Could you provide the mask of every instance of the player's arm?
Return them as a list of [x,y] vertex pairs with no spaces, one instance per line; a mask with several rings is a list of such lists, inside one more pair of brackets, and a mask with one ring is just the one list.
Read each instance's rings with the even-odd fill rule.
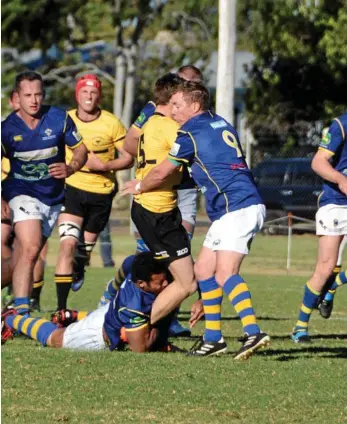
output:
[[140,129],[134,125],[132,125],[127,132],[124,143],[124,150],[128,153],[133,157],[137,157],[138,140],[141,134],[141,129]]
[[100,158],[96,154],[91,152],[88,157],[88,161],[87,161],[86,165],[90,170],[95,171],[107,172],[108,171],[115,171],[119,170],[128,169],[133,166],[134,160],[131,154],[124,150],[124,148],[119,147],[117,149],[120,156],[116,159],[106,162],[102,162]]
[[142,181],[136,180],[129,181],[125,183],[122,189],[121,193],[122,195],[131,194],[137,194],[147,192],[160,187],[172,173],[174,173],[181,165],[181,163],[175,162],[175,163],[169,159],[165,159],[165,160],[151,170]]
[[342,192],[347,196],[347,177],[340,172],[334,169],[331,163],[331,160],[334,154],[344,141],[344,135],[338,122],[334,121],[329,130],[324,136],[320,144],[319,150],[318,150],[313,159],[311,164],[313,171],[327,181],[337,184]]
[[140,353],[148,352],[155,341],[156,341],[158,333],[157,329],[151,328],[148,324],[144,326],[137,329],[131,329],[133,330],[125,329],[126,335],[130,349],[135,352]]

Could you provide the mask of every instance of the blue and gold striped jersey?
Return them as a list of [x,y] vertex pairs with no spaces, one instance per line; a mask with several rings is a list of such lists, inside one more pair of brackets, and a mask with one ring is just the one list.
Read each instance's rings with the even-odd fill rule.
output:
[[[336,171],[342,172],[347,177],[347,142],[346,144],[347,136],[347,112],[334,120],[328,130],[324,135],[320,143],[319,148],[330,152],[332,157],[332,165]],[[329,204],[347,205],[347,198],[339,189],[338,185],[325,180],[323,186],[323,192],[319,200],[319,207]]]
[[7,201],[19,195],[27,195],[38,199],[48,206],[61,203],[64,196],[64,179],[53,178],[49,173],[49,165],[59,162],[65,162],[65,146],[74,149],[82,143],[82,139],[67,112],[59,108],[51,106],[42,106],[41,113],[41,118],[35,129],[29,128],[23,120],[14,112],[10,114],[6,120],[2,122],[2,154],[10,160],[10,171],[3,185],[2,193]]
[[131,279],[131,275],[129,273],[113,300],[110,302],[110,306],[105,316],[104,327],[106,333],[110,341],[110,350],[116,349],[120,342],[120,333],[122,326],[128,331],[135,331],[147,326],[149,322],[152,305],[156,297],[154,294],[146,292],[139,288]]
[[184,163],[190,165],[193,178],[206,198],[206,210],[211,221],[215,221],[225,214],[243,208],[263,202],[254,182],[252,174],[247,165],[239,141],[235,128],[220,116],[208,111],[189,119],[180,129],[176,141],[169,154],[169,158],[175,163]]

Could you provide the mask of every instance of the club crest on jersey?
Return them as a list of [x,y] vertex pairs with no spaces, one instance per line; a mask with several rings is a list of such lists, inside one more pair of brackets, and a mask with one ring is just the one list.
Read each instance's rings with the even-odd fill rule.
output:
[[48,140],[56,138],[56,135],[55,134],[51,134],[53,133],[52,129],[48,128],[43,132],[47,135],[46,136],[41,138],[44,140]]
[[330,144],[331,138],[331,134],[328,132],[326,132],[323,136],[321,141],[321,145],[322,145],[326,146]]
[[21,135],[15,135],[13,138],[15,142],[19,142],[23,141],[23,136]]

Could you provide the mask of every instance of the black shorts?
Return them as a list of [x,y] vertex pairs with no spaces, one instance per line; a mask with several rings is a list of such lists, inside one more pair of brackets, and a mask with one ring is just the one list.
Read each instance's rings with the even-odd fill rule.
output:
[[109,194],[101,194],[88,192],[68,185],[66,184],[64,205],[61,212],[81,217],[83,217],[83,230],[92,233],[98,234],[105,228],[110,216],[114,194],[113,192]]
[[141,236],[148,247],[155,255],[157,259],[162,259],[170,262],[190,255],[190,243],[188,235],[182,224],[182,218],[178,207],[171,211],[163,213],[155,213],[148,210],[143,207],[138,203],[134,201],[131,210],[131,216]]

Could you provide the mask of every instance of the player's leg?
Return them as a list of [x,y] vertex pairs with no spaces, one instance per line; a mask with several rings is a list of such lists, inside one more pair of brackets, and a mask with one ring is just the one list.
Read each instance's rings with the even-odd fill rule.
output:
[[83,192],[85,213],[84,212],[83,234],[83,238],[80,238],[77,248],[74,264],[74,281],[71,290],[76,291],[80,289],[84,282],[85,268],[89,261],[99,235],[108,223],[112,207],[113,193],[109,194],[102,194]]
[[41,250],[40,254],[36,262],[33,273],[33,286],[31,294],[30,305],[30,309],[40,311],[40,298],[42,289],[44,285],[44,273],[48,248],[48,242],[46,242]]
[[14,306],[17,311],[24,314],[29,312],[29,299],[32,287],[33,275],[33,270],[42,247],[46,240],[43,234],[43,223],[44,217],[42,211],[42,203],[37,199],[26,196],[16,196],[9,203],[13,216],[14,228],[16,240],[16,261],[14,265],[12,282],[14,298]]
[[[327,282],[324,287],[318,303],[318,309],[321,316],[326,319],[330,317],[333,307],[333,302],[337,287],[344,284],[344,275],[339,276],[342,266],[343,253],[347,243],[347,236],[345,235],[340,244],[337,262],[335,267],[332,273],[329,277]],[[338,286],[336,280],[338,276],[339,277]]]
[[103,230],[104,231],[101,231],[99,240],[100,246],[100,252],[104,267],[114,267],[115,263],[112,257],[112,242],[110,232],[110,223],[108,220],[108,222]]
[[97,306],[101,307],[110,302],[110,301],[116,294],[127,275],[131,272],[131,268],[135,255],[130,255],[124,259],[120,268],[118,269],[114,278],[107,282],[106,286]]
[[[196,217],[196,212],[197,192],[196,188],[180,189],[177,191],[178,201],[178,207],[181,213],[182,217],[182,224],[187,232],[190,242],[191,242],[194,232]],[[179,322],[177,316],[179,312],[178,308],[170,325],[169,332],[169,337],[186,337],[191,335],[190,329],[182,326]]]
[[308,329],[309,320],[312,312],[318,301],[321,291],[334,268],[338,257],[338,251],[342,236],[336,236],[324,235],[319,237],[318,252],[316,267],[314,273],[305,286],[304,294],[297,321],[292,334],[292,340],[297,343],[309,342]]
[[55,280],[57,296],[57,310],[66,309],[67,305],[67,300],[73,280],[73,262],[83,221],[82,217],[66,213],[62,213],[59,217],[58,221],[58,225],[60,240],[59,252],[56,265],[55,274]]
[[12,280],[13,265],[12,260],[12,251],[10,246],[10,242],[12,231],[12,224],[10,220],[2,220],[1,223],[1,288],[5,287],[11,284]]
[[[65,330],[58,327],[50,321],[40,318],[33,318],[26,315],[21,315],[11,308],[2,314],[2,343],[6,342],[8,338],[12,337],[15,332],[19,332],[29,337],[30,338],[39,342],[44,346],[61,347],[58,342]],[[54,343],[51,342],[53,338]]]

